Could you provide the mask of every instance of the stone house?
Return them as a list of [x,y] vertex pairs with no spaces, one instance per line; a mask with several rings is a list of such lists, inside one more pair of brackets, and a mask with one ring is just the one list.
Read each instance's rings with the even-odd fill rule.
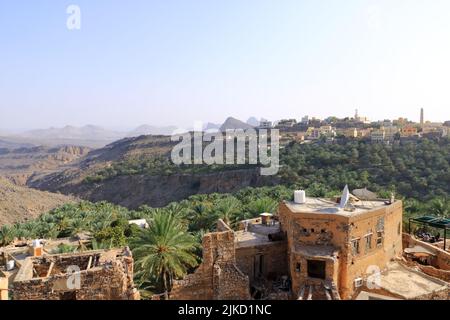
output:
[[277,215],[268,221],[267,213],[258,218],[240,222],[237,232],[233,231],[221,220],[218,224],[218,231],[205,235],[203,242],[203,262],[195,272],[174,283],[169,299],[294,299],[301,300],[322,299],[326,300],[391,298],[402,299],[445,299],[448,294],[448,284],[441,280],[406,266],[403,260],[402,201],[391,199],[359,199],[349,193],[347,187],[341,198],[332,199],[310,198],[305,195],[280,203]]
[[357,288],[363,284],[370,272],[370,268],[384,269],[390,260],[402,257],[402,201],[396,201],[392,203],[382,201],[355,201],[344,208],[336,201],[314,198],[306,198],[304,203],[286,202],[281,203],[279,209],[279,217],[282,228],[287,238],[289,271],[292,281],[292,289],[294,293],[301,292],[303,288],[311,286],[315,289],[330,289],[335,288],[343,299],[350,299]]
[[133,283],[133,259],[129,248],[123,249],[101,250],[67,254],[45,255],[37,257],[32,256],[24,260],[12,283],[12,299],[17,300],[139,300],[139,294]]

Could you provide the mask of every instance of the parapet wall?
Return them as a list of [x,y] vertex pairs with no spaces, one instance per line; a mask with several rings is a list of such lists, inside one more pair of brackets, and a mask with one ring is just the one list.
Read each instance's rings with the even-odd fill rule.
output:
[[450,270],[450,253],[443,250],[429,243],[424,242],[419,240],[408,234],[403,233],[402,237],[403,243],[403,248],[413,247],[418,245],[434,253],[436,257],[435,263],[437,268],[444,270]]
[[418,265],[416,266],[424,273],[431,276],[445,281],[450,282],[450,270],[446,270],[438,269],[432,266]]

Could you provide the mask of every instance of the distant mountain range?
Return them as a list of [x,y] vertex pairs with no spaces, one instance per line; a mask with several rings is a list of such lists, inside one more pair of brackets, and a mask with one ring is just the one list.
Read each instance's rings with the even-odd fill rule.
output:
[[75,140],[79,139],[100,140],[113,140],[118,139],[123,137],[123,133],[108,130],[98,126],[91,125],[87,125],[82,127],[66,126],[62,128],[58,128],[40,129],[28,131],[17,135],[16,136],[20,137],[38,139],[71,139]]
[[142,125],[127,134],[127,137],[137,137],[143,135],[172,135],[173,133],[177,128],[176,126],[170,126],[160,127],[148,125]]
[[39,129],[27,131],[16,134],[8,134],[0,135],[0,148],[6,148],[10,149],[42,145],[51,146],[71,145],[91,147],[92,148],[100,148],[108,144],[126,137],[135,137],[143,135],[171,135],[176,128],[175,126],[170,126],[160,127],[148,125],[142,125],[133,130],[128,132],[124,131],[118,131],[106,129],[102,127],[93,125],[87,125],[82,127],[68,126],[57,128],[53,127],[46,129]]
[[[0,148],[6,148],[10,149],[17,148],[43,145],[48,146],[61,146],[65,145],[76,146],[83,146],[93,148],[100,148],[120,139],[136,137],[144,135],[172,135],[178,128],[175,126],[164,126],[142,125],[128,132],[124,131],[116,131],[93,125],[89,125],[78,127],[68,125],[61,128],[52,127],[47,129],[37,129],[14,134],[8,133],[1,131],[0,138]],[[249,118],[247,123],[232,117],[228,117],[223,124],[208,123],[204,126],[203,130],[218,130],[223,131],[233,129],[248,129],[257,126],[260,122],[254,117]]]

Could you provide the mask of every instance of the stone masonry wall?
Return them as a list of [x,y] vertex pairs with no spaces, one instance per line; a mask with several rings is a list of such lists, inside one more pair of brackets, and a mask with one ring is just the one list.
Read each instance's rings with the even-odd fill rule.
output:
[[67,285],[71,283],[73,284],[74,274],[70,275],[63,273],[44,278],[36,278],[13,282],[13,300],[60,300],[64,299],[79,300],[128,300],[139,299],[139,297],[133,283],[133,258],[123,256],[114,261],[110,261],[100,266],[79,272],[80,286],[75,288]]
[[278,241],[267,244],[257,245],[250,247],[236,248],[236,258],[237,264],[240,270],[249,277],[251,284],[256,277],[255,272],[255,260],[259,259],[260,256],[263,256],[263,264],[262,268],[263,274],[263,278],[271,280],[275,280],[281,276],[284,276],[289,274],[288,270],[287,243],[286,241]]
[[414,238],[410,234],[403,233],[402,237],[403,243],[403,248],[413,247],[417,245],[421,246],[432,252],[436,255],[436,267],[443,270],[450,270],[450,253],[438,248],[432,244],[424,242]]
[[250,299],[249,284],[248,277],[241,272],[236,265],[234,235],[234,231],[220,227],[225,231],[206,234],[203,239],[203,261],[194,273],[186,276],[183,280],[175,280],[170,295],[170,299],[177,300],[220,300],[224,299],[231,300],[243,300]]

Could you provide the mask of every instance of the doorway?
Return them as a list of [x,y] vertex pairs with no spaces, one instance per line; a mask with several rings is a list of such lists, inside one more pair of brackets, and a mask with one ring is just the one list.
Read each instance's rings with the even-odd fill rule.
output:
[[307,269],[308,277],[321,279],[325,279],[326,277],[326,263],[325,261],[317,260],[308,260],[307,263]]
[[76,291],[66,291],[68,292],[63,292],[59,294],[60,300],[77,300],[76,293]]

